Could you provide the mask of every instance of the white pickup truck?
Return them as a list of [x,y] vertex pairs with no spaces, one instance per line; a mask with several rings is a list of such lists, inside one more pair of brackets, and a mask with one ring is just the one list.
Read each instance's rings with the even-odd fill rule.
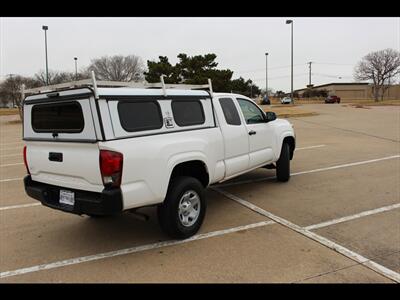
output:
[[201,226],[206,210],[205,187],[222,182],[260,167],[276,168],[277,180],[288,181],[290,174],[290,164],[295,148],[295,134],[292,126],[287,120],[277,119],[274,113],[265,113],[250,99],[242,95],[225,93],[214,93],[202,90],[119,88],[96,88],[84,87],[29,96],[24,99],[23,139],[26,143],[24,150],[24,160],[28,174],[24,179],[26,193],[46,206],[71,213],[95,217],[114,214],[146,206],[157,206],[158,219],[162,229],[172,238],[186,238],[195,234]]

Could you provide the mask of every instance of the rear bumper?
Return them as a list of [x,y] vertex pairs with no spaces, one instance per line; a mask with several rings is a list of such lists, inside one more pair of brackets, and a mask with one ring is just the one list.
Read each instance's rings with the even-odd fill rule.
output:
[[[44,205],[52,208],[79,215],[83,214],[102,215],[110,215],[118,213],[122,211],[122,194],[120,189],[104,189],[101,193],[72,189],[43,183],[32,180],[30,174],[24,178],[24,184],[26,193],[31,197],[39,201]],[[60,188],[74,192],[75,198],[74,206],[67,205],[59,203],[59,198]]]

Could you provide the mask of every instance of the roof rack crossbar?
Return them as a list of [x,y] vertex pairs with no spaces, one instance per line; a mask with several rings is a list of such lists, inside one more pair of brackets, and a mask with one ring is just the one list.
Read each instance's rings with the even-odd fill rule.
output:
[[211,79],[208,79],[208,84],[166,84],[164,81],[164,74],[160,78],[160,82],[156,83],[142,82],[128,82],[110,81],[106,81],[96,80],[94,72],[92,71],[90,79],[86,79],[53,85],[44,86],[35,88],[27,89],[21,89],[21,95],[46,93],[69,89],[69,88],[86,87],[93,87],[96,96],[98,97],[98,87],[114,87],[149,88],[159,88],[163,89],[164,95],[166,95],[166,89],[176,89],[195,90],[208,89],[212,97],[213,91],[212,86]]

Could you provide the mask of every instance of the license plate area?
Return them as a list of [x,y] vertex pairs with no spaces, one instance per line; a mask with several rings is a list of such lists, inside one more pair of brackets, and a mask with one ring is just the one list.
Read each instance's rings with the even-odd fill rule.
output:
[[59,202],[61,205],[65,205],[69,207],[73,207],[75,203],[75,193],[71,191],[67,190],[60,189],[59,198]]

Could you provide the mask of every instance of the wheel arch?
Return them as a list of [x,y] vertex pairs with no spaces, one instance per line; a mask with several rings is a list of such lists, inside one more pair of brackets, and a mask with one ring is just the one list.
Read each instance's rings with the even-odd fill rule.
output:
[[290,152],[290,160],[292,160],[294,154],[295,146],[295,140],[293,136],[288,136],[284,138],[282,144],[284,143],[288,143],[289,144]]
[[209,185],[210,179],[209,169],[206,162],[204,157],[195,156],[191,158],[183,158],[176,160],[170,164],[170,170],[168,180],[168,188],[172,179],[178,176],[188,176],[193,177],[199,180],[203,186],[203,187],[207,187]]
[[282,136],[280,140],[282,141],[279,144],[280,150],[279,148],[278,159],[280,156],[280,152],[281,154],[283,144],[286,143],[289,145],[290,153],[290,160],[292,160],[294,153],[296,145],[296,141],[294,136],[290,133],[287,133]]

